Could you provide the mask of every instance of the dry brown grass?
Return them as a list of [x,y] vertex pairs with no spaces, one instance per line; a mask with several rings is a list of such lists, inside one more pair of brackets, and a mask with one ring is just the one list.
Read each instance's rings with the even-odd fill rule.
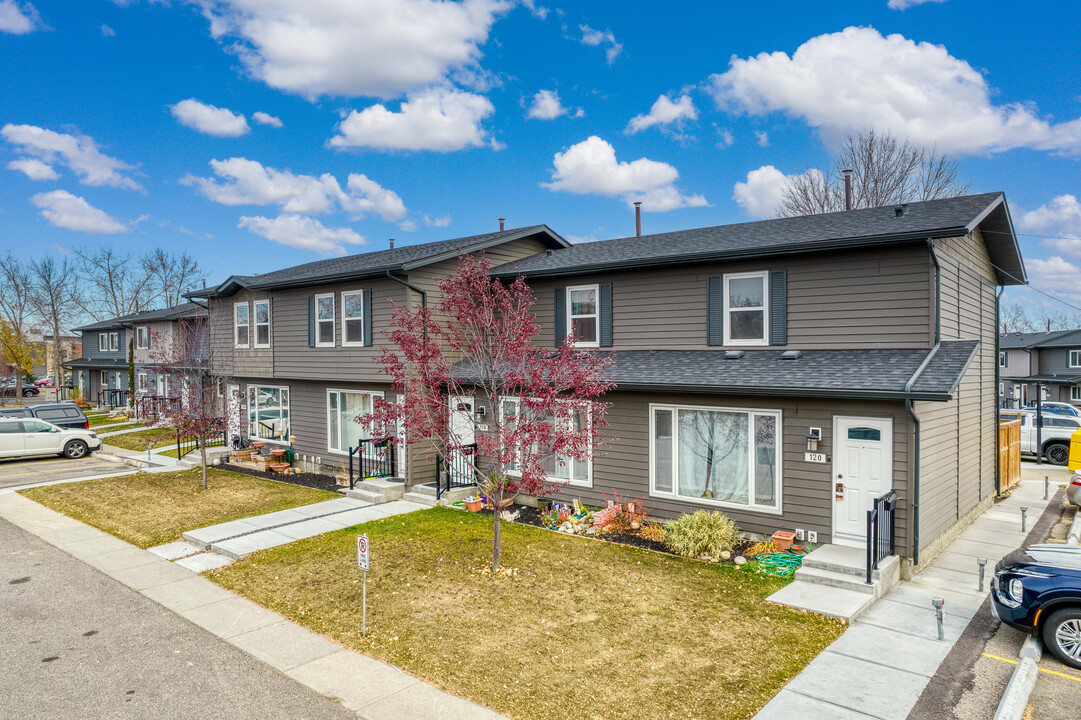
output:
[[176,430],[172,428],[149,428],[149,429],[112,436],[102,438],[103,442],[108,445],[129,450],[146,451],[149,442],[151,448],[163,447],[176,443]]
[[20,491],[27,498],[144,548],[178,540],[183,531],[336,498],[337,494],[215,469],[208,469],[208,490],[202,490],[200,470],[153,474],[145,473],[34,488]]
[[361,588],[355,553],[356,527],[258,553],[234,565],[208,574],[213,580],[353,649],[391,663],[449,691],[516,718],[749,718],[843,630],[842,623],[763,602],[786,581],[740,570],[515,524],[503,524],[503,563],[519,571],[511,577],[494,578],[475,572],[490,562],[491,518],[440,508],[361,525],[370,538],[372,569],[368,578],[368,637],[361,638]]

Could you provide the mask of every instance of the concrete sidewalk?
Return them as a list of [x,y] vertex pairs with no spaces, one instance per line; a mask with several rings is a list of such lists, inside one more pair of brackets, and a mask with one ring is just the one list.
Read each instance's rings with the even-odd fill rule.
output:
[[[1028,532],[1021,528],[1021,506],[1027,507],[1027,530],[1031,530],[1048,504],[1043,498],[1043,481],[1032,476],[1013,490],[1012,496],[987,510],[910,582],[902,582],[875,604],[840,637],[805,668],[755,716],[756,720],[839,720],[877,718],[884,720],[905,720],[924,689],[987,596],[994,565],[1004,555],[1022,545]],[[944,640],[938,640],[936,614],[931,602],[935,597],[945,599]],[[979,591],[977,557],[987,558],[985,590]]]
[[369,720],[395,720],[401,718],[442,720],[497,719],[503,716],[435,688],[387,664],[353,652],[220,587],[182,567],[44,507],[17,494],[0,495],[0,517],[77,558],[120,583],[171,610],[222,639]]

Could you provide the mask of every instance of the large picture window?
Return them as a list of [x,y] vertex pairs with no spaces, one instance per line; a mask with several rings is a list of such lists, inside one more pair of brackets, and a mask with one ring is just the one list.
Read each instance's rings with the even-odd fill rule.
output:
[[234,308],[235,326],[235,346],[239,348],[247,348],[250,344],[250,325],[249,306],[247,302],[235,304]]
[[262,440],[287,442],[290,434],[289,389],[285,387],[263,386],[248,386],[248,403],[249,437]]
[[374,398],[383,396],[383,392],[350,391],[342,390],[327,390],[328,451],[335,453],[347,454],[350,448],[357,447],[362,440],[370,439],[371,435],[364,427],[353,420],[359,415],[371,413],[374,409]]
[[343,337],[343,346],[363,346],[365,341],[363,320],[364,312],[364,291],[359,291],[342,293]]
[[[566,456],[559,456],[535,442],[525,451],[540,458],[541,467],[549,481],[566,482],[571,485],[592,487],[592,462],[588,460],[582,461]],[[506,428],[513,428],[523,412],[529,412],[528,408],[523,408],[520,398],[506,397],[500,402],[501,421]],[[552,422],[562,422],[564,426],[577,431],[583,431],[590,427],[589,408],[582,407],[569,418],[552,419]],[[518,452],[518,459],[509,469],[510,474],[521,474],[522,452]],[[592,438],[587,443],[586,450],[592,456]]]
[[598,300],[599,292],[599,285],[568,287],[567,292],[568,308],[567,312],[569,333],[576,339],[576,345],[582,347],[598,347],[599,304]]
[[335,298],[333,293],[329,294],[315,296],[316,310],[316,347],[335,347]]
[[255,320],[255,338],[254,347],[259,348],[270,348],[270,303],[268,299],[254,302]]
[[724,344],[763,345],[768,343],[767,281],[768,272],[724,275],[724,310],[725,314],[724,333]]
[[676,497],[700,503],[744,507],[779,513],[780,505],[780,434],[781,418],[779,411],[768,411],[653,405],[651,409],[651,494]]

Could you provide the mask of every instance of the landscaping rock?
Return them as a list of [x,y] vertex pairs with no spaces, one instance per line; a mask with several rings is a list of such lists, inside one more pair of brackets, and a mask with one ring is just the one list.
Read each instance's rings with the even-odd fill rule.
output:
[[586,531],[586,535],[592,535],[596,534],[597,530],[597,529],[594,525],[593,527],[589,527]]
[[738,567],[747,563],[747,559],[742,556],[736,556],[734,562]]
[[730,560],[732,556],[731,552],[726,550],[727,551],[722,551],[720,554],[720,559],[725,561]]
[[708,553],[704,552],[699,555],[699,559],[706,561],[711,561],[712,559],[711,555]]

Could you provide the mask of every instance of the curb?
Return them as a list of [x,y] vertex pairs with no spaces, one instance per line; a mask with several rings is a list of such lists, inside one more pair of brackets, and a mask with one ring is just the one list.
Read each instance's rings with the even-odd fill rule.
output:
[[1077,545],[1081,544],[1081,509],[1077,509],[1075,516],[1067,536],[1066,542],[1069,544]]
[[130,466],[139,469],[144,469],[150,467],[149,463],[134,458],[115,455],[110,453],[98,452],[92,453],[92,457],[105,461]]
[[1021,720],[1038,675],[1038,669],[1035,661],[1029,657],[1023,657],[1018,664],[1012,675],[994,716],[994,720]]
[[1026,639],[1019,654],[1021,658],[1030,658],[1038,663],[1042,657],[1042,644],[1038,636],[1034,635],[1030,635]]

